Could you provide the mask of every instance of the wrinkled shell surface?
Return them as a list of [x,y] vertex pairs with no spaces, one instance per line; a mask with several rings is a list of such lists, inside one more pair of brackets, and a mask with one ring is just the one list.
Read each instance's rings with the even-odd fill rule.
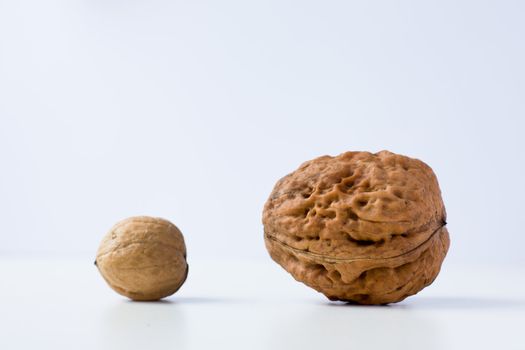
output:
[[185,281],[188,270],[186,259],[186,249],[182,233],[175,225],[164,219],[148,217],[132,217],[121,221],[114,226],[103,239],[97,253],[96,264],[100,272],[110,287],[120,294],[135,300],[157,300],[175,293]]
[[380,304],[396,302],[416,293],[433,282],[438,273],[449,246],[449,235],[445,226],[446,214],[437,180],[431,168],[421,161],[386,151],[374,154],[367,152],[348,152],[335,157],[325,156],[304,163],[297,170],[278,181],[265,205],[263,219],[266,246],[272,258],[298,280],[326,295],[329,299],[355,302],[363,304]]

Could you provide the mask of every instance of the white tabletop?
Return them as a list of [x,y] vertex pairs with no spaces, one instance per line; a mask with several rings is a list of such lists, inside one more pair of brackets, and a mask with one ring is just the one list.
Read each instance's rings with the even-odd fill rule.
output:
[[323,296],[295,281],[272,261],[190,261],[190,272],[187,282],[178,293],[161,302],[132,302],[116,294],[106,285],[89,259],[28,259],[2,258],[0,262],[0,349],[208,349],[212,348],[241,349],[525,349],[525,341],[522,336],[525,325],[525,269],[497,267],[473,268],[445,265],[441,274],[432,286],[400,303],[388,306],[365,307],[330,302]]

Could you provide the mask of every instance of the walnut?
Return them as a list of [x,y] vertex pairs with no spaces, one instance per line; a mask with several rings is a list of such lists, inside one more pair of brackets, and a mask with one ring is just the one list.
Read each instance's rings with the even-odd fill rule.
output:
[[278,181],[264,207],[263,218],[265,243],[271,257],[297,280],[324,294],[331,300],[348,301],[363,304],[382,304],[398,302],[431,284],[438,274],[449,246],[449,236],[446,227],[446,214],[437,180],[431,168],[422,161],[385,151],[373,154],[368,152],[347,152],[335,157],[325,156],[303,163],[297,170]]
[[114,225],[103,239],[98,250],[95,263],[103,277],[112,289],[118,293],[134,300],[157,300],[171,295],[177,291],[185,281],[188,273],[188,266],[186,260],[186,249],[183,236],[179,229],[169,221],[163,219],[142,216],[144,217],[132,217],[121,221]]

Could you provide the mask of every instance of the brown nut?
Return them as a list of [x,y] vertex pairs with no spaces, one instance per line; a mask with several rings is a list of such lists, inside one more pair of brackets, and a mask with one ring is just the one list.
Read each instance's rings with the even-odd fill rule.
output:
[[437,180],[431,168],[422,161],[385,151],[374,154],[367,152],[347,152],[335,157],[325,156],[303,163],[297,170],[278,181],[264,207],[263,218],[265,243],[271,257],[297,280],[324,294],[331,300],[349,301],[364,304],[381,304],[398,302],[431,284],[438,274],[449,245],[449,235],[445,226],[446,214]]
[[172,223],[163,219],[143,216],[128,218],[117,223],[111,229],[103,239],[98,250],[95,263],[103,277],[112,289],[118,293],[134,300],[157,300],[171,295],[177,291],[185,281],[188,273],[188,266],[186,260],[186,249],[183,236],[179,229]]

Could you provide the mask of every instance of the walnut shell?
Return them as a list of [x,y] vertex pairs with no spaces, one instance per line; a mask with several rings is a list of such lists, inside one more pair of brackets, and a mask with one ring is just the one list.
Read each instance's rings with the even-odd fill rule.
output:
[[271,257],[297,280],[324,294],[331,300],[349,301],[362,304],[381,304],[398,302],[431,284],[438,274],[449,246],[449,235],[445,226],[446,214],[437,180],[431,168],[422,161],[385,151],[373,154],[368,152],[347,152],[335,157],[325,156],[303,163],[297,170],[278,181],[264,207],[263,218],[265,243]]
[[186,260],[186,249],[183,236],[179,229],[172,223],[164,219],[142,216],[128,218],[115,224],[103,239],[98,250],[95,263],[103,277],[112,289],[118,293],[134,300],[157,300],[171,295],[177,291],[185,281],[188,273],[188,266]]

